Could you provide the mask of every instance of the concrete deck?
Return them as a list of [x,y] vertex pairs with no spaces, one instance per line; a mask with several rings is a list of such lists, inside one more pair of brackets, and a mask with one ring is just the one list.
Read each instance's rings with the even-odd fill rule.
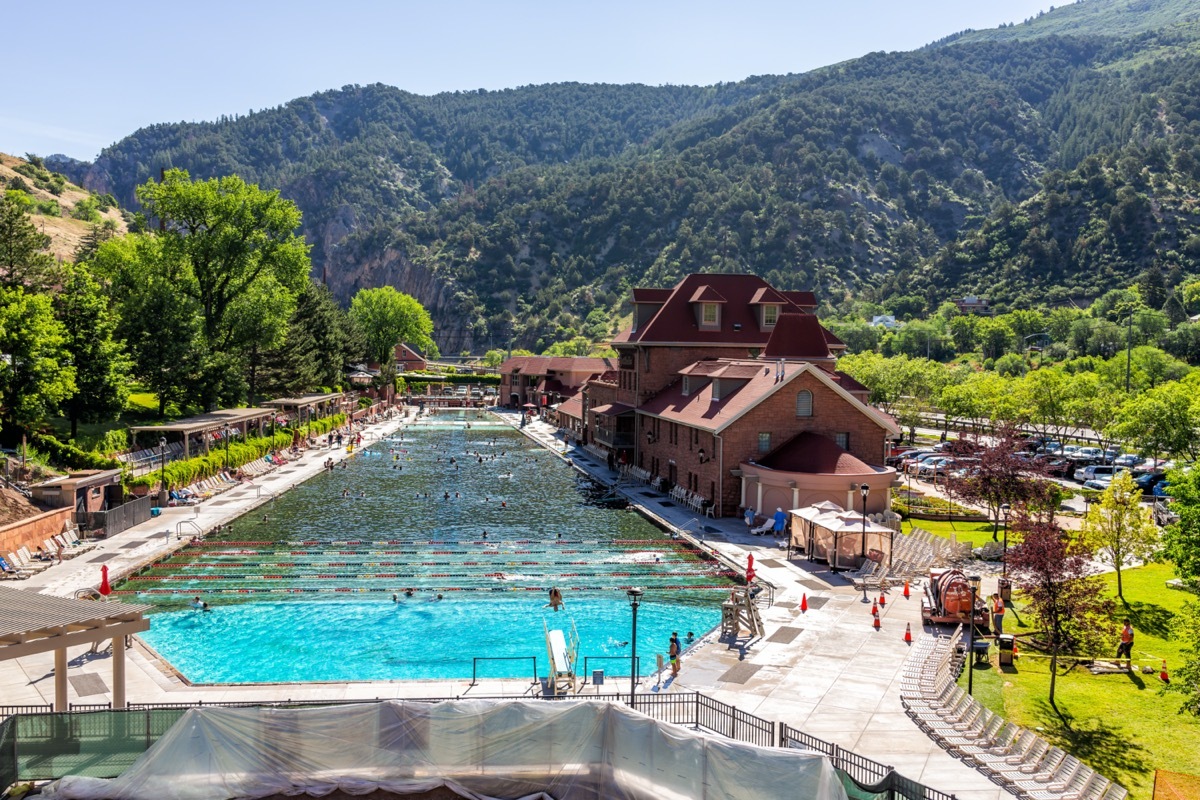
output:
[[[740,518],[698,518],[687,509],[644,496],[649,488],[619,487],[629,499],[743,567],[752,553],[759,577],[776,587],[773,605],[762,608],[765,636],[754,641],[718,642],[715,632],[703,637],[684,654],[679,679],[644,679],[638,690],[662,692],[699,691],[760,717],[779,721],[893,767],[910,778],[967,800],[1007,800],[1011,794],[936,746],[905,714],[899,700],[899,679],[909,650],[903,639],[906,625],[911,625],[914,638],[921,635],[919,588],[914,586],[910,600],[894,589],[881,613],[882,630],[873,630],[869,604],[845,579],[801,558],[786,559],[785,550],[770,537],[751,536]],[[464,681],[384,682],[210,686],[189,686],[138,643],[128,654],[127,695],[130,702],[265,701],[481,696],[535,694],[541,689],[527,681],[487,681],[473,687]],[[205,532],[271,499],[250,485],[222,494],[223,504],[169,509],[162,516],[107,540],[101,548],[11,586],[63,596],[98,584],[100,562],[117,576],[178,546],[177,529],[186,541],[198,528]],[[52,654],[0,663],[0,705],[40,704],[53,702]],[[104,703],[111,700],[112,665],[108,654],[90,655],[83,651],[70,654],[69,677],[96,676],[71,682],[71,703]],[[538,421],[522,430],[603,483],[614,484],[618,476],[590,454],[566,446],[550,425]],[[320,473],[324,459],[345,457],[343,448],[321,448],[277,470],[262,485],[274,493]],[[388,434],[403,422],[397,419],[368,427],[363,436],[373,440]],[[665,653],[667,642],[646,642],[639,649],[643,654]],[[501,412],[499,416],[516,426],[518,414]],[[994,591],[994,577],[985,580],[984,592]],[[799,610],[806,597],[809,611]]]

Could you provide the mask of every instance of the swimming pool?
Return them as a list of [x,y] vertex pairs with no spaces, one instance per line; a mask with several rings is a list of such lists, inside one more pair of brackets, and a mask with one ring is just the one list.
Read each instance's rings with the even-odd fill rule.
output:
[[[645,591],[638,618],[642,674],[652,673],[672,631],[703,633],[719,623],[720,604],[732,584],[731,576],[633,511],[615,506],[566,464],[513,429],[480,412],[442,412],[358,453],[345,467],[322,474],[235,522],[231,531],[184,550],[119,586],[120,596],[159,607],[143,639],[191,681],[199,683],[438,679],[471,677],[506,678],[531,675],[533,656],[543,676],[546,668],[543,620],[552,628],[577,629],[580,641],[579,672],[596,668],[627,676],[631,616],[625,590],[636,585]],[[545,608],[547,589],[561,588],[567,605],[559,614]],[[211,604],[210,612],[193,611],[186,603],[197,594]]]

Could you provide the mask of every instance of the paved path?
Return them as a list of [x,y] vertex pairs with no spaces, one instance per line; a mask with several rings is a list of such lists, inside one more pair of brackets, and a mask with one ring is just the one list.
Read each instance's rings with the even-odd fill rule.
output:
[[[899,698],[899,680],[908,649],[903,640],[906,625],[911,625],[914,637],[921,635],[919,588],[914,586],[910,600],[894,589],[881,615],[882,630],[872,629],[870,607],[845,579],[801,558],[790,560],[774,538],[751,536],[740,518],[702,518],[642,486],[620,486],[617,490],[668,524],[686,532],[730,562],[743,567],[752,553],[759,576],[775,587],[774,604],[763,610],[764,638],[732,644],[718,641],[714,631],[686,651],[678,680],[644,680],[638,691],[675,692],[699,691],[755,715],[779,721],[892,766],[910,778],[969,800],[1007,800],[1011,795],[934,744],[904,713]],[[262,701],[509,695],[532,694],[541,689],[527,681],[487,681],[473,687],[466,681],[376,682],[216,687],[189,686],[139,644],[129,654],[127,689],[129,702]],[[178,546],[174,533],[184,519],[206,531],[270,500],[244,486],[220,497],[225,503],[177,509],[106,541],[103,549],[54,567],[17,586],[65,596],[98,582],[100,556],[119,575]],[[52,655],[0,663],[0,703],[12,704],[53,702]],[[614,485],[619,477],[591,454],[567,446],[551,426],[537,420],[522,430],[602,483]],[[324,459],[344,457],[344,449],[317,449],[261,481],[273,491],[287,488],[320,472]],[[107,686],[112,680],[108,654],[89,656],[82,650],[70,660],[70,677],[95,673]],[[76,703],[109,701],[109,693],[79,696],[72,685],[70,699]],[[371,438],[382,437],[401,424],[396,420],[367,428]],[[642,643],[648,653],[665,653],[667,642]],[[517,414],[500,412],[500,416],[516,426]],[[182,525],[185,540],[192,528]],[[799,610],[807,598],[808,612]]]

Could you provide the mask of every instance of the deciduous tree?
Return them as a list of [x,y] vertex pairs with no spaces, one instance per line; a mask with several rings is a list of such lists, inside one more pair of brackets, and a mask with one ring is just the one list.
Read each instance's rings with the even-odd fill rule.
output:
[[[947,490],[954,496],[968,503],[984,506],[993,520],[998,520],[1001,506],[1007,504],[1019,514],[1045,510],[1049,505],[1048,485],[1039,462],[1018,456],[1024,446],[1022,437],[1014,427],[1004,427],[991,441],[978,437],[963,437],[952,444],[951,451],[955,456],[974,459],[961,475],[954,471],[947,475]],[[994,529],[993,538],[998,541],[998,535]]]
[[59,410],[61,404],[76,391],[74,367],[69,365],[66,331],[55,317],[49,295],[29,294],[22,288],[0,289],[0,351],[4,356],[0,362],[0,416],[6,424],[30,425]]
[[381,382],[388,386],[395,379],[395,346],[405,341],[425,350],[436,351],[432,336],[433,325],[429,314],[416,299],[389,286],[360,290],[351,301],[350,314],[365,337],[367,357],[381,366]]
[[1040,629],[1041,642],[1050,654],[1049,704],[1068,727],[1069,720],[1056,705],[1055,692],[1059,658],[1064,655],[1093,656],[1109,648],[1112,639],[1111,620],[1114,604],[1105,594],[1104,583],[1092,574],[1091,563],[1092,552],[1083,540],[1069,538],[1063,530],[1051,522],[1021,515],[1012,526],[1021,536],[1021,542],[1009,550],[1008,573],[1029,602],[1025,610]]
[[1081,534],[1088,546],[1106,556],[1115,569],[1117,581],[1117,596],[1128,606],[1123,596],[1122,570],[1129,559],[1148,559],[1155,551],[1159,542],[1158,532],[1149,509],[1141,506],[1141,492],[1128,471],[1118,473],[1096,503],[1092,504],[1083,524]]

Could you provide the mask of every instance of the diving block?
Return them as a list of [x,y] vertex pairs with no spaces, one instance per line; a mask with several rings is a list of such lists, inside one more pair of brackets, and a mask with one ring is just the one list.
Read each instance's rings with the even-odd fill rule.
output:
[[575,687],[575,677],[564,634],[562,630],[549,630],[546,634],[547,648],[551,666],[549,679],[551,691],[555,694],[565,694]]

